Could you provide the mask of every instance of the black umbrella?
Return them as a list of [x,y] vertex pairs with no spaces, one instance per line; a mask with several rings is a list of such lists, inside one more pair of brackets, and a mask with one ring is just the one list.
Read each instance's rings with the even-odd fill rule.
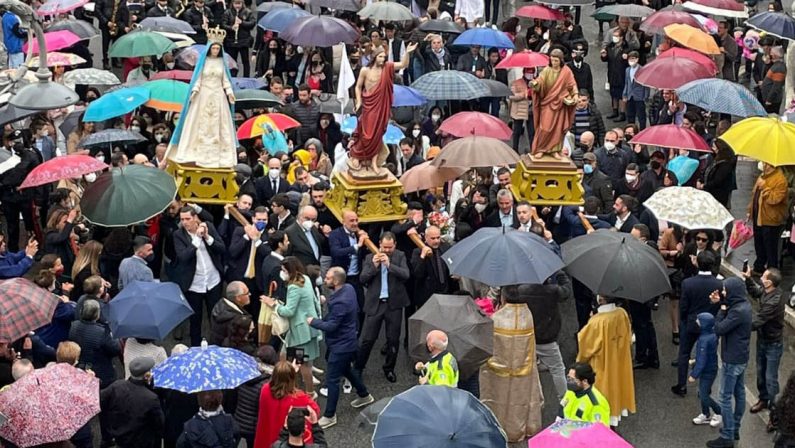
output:
[[59,128],[62,133],[64,137],[68,138],[69,134],[71,134],[77,127],[81,117],[84,113],[84,110],[80,110],[69,113],[64,119]]
[[257,7],[257,11],[262,13],[266,13],[272,10],[284,8],[290,8],[295,6],[291,3],[279,1],[266,1],[261,3]]
[[116,144],[127,144],[140,142],[146,140],[146,138],[137,132],[127,130],[111,128],[97,132],[91,134],[80,141],[77,146],[79,148],[89,148],[93,146],[102,146]]
[[452,21],[448,20],[444,20],[434,19],[425,22],[419,25],[418,30],[429,33],[444,33],[459,34],[465,30]]
[[351,115],[354,114],[353,105],[353,101],[348,101],[343,110],[343,108],[339,99],[332,94],[320,94],[316,99],[317,105],[318,103],[320,113],[343,114],[347,114]]
[[383,398],[368,406],[358,414],[355,420],[357,428],[367,433],[372,434],[374,431],[380,414],[393,398],[392,396]]
[[330,9],[344,11],[359,11],[362,7],[358,0],[311,0],[309,2],[312,6],[323,7]]
[[497,80],[485,79],[480,80],[489,90],[489,97],[498,97],[502,98],[506,97],[511,96],[511,92],[509,87],[505,84]]
[[82,39],[89,39],[100,34],[98,30],[86,21],[74,19],[62,19],[64,20],[59,20],[53,23],[46,28],[47,32],[63,30],[67,30],[70,31]]
[[19,108],[8,103],[0,108],[0,125],[4,125],[10,123],[12,123],[30,116],[37,114],[42,111]]
[[235,91],[235,108],[243,110],[246,109],[254,109],[280,106],[285,105],[279,98],[272,93],[264,90],[252,89],[241,90]]
[[603,229],[565,242],[561,247],[566,270],[570,275],[587,286],[594,293],[610,297],[621,298],[644,302],[671,291],[667,268],[659,252],[629,234]]

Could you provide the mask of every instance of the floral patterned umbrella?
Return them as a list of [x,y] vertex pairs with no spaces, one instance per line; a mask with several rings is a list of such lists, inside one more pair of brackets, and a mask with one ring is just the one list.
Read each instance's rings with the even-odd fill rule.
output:
[[0,342],[13,342],[25,336],[31,331],[50,323],[59,299],[46,290],[23,278],[14,278],[0,282],[0,324]]
[[[86,174],[99,171],[106,169],[108,165],[88,155],[72,154],[51,159],[35,167],[28,175],[20,186],[20,188],[29,188],[56,182],[62,179],[71,179],[78,178]],[[78,146],[82,148],[86,146]]]
[[63,78],[64,84],[79,85],[117,85],[122,83],[117,76],[110,71],[93,68],[83,68],[72,70],[64,74]]
[[155,387],[177,390],[186,393],[191,393],[212,390],[234,389],[241,384],[260,375],[256,359],[238,350],[231,348],[223,348],[216,346],[208,346],[207,342],[203,341],[200,347],[190,348],[187,352],[171,357],[154,368],[153,373]]
[[[86,62],[86,60],[74,54],[69,53],[53,52],[47,51],[47,66],[51,68],[58,66],[73,66],[82,64]],[[27,66],[31,68],[38,67],[39,65],[39,56],[35,56],[27,62]]]
[[690,187],[676,187],[662,188],[652,195],[643,205],[658,219],[677,224],[687,229],[712,229],[721,230],[734,219],[731,213],[711,195],[707,192]]

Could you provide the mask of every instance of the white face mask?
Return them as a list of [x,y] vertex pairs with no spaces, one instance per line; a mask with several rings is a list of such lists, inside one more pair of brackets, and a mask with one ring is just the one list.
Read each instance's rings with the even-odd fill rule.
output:
[[616,146],[615,143],[611,142],[605,142],[604,146],[607,151],[611,151],[615,150]]
[[280,173],[280,169],[276,168],[277,169],[269,169],[268,174],[268,176],[272,179],[276,179],[279,177]]
[[548,40],[549,38],[549,32],[547,31],[543,33],[542,37],[544,40]]
[[627,174],[626,176],[625,174],[625,178],[628,183],[633,183],[637,178],[637,176],[635,175],[631,175]]
[[418,138],[420,135],[421,131],[419,129],[416,129],[412,130],[412,135],[414,138]]
[[516,34],[519,34],[520,33],[522,29],[521,25],[517,25],[516,30]]
[[631,60],[630,59],[629,64],[631,67],[635,67],[637,65],[638,61],[636,60]]
[[475,210],[479,213],[482,213],[486,208],[486,204],[485,204],[478,203],[474,205]]
[[758,170],[763,172],[764,170],[764,166],[763,162],[759,161],[757,165],[757,168]]
[[91,183],[95,182],[97,176],[96,173],[92,172],[93,173],[89,173],[84,176],[86,181],[86,182]]
[[282,270],[281,272],[280,270],[280,277],[282,281],[287,282],[289,279],[289,275],[286,271]]
[[310,220],[304,220],[301,225],[307,231],[311,230],[314,226],[314,222]]
[[441,115],[435,114],[434,113],[431,117],[433,121],[439,121],[441,117]]
[[164,140],[165,136],[165,134],[159,133],[157,134],[155,134],[155,140],[159,143],[160,143]]
[[169,62],[165,64],[165,65],[168,70],[172,70],[175,66],[175,63],[173,62]]
[[95,157],[98,161],[103,162],[105,161],[105,158],[104,153],[99,152]]
[[616,36],[612,36],[612,42],[615,43],[619,43],[620,41],[620,37]]
[[130,129],[131,131],[136,132],[140,132],[141,130],[140,126],[131,126]]

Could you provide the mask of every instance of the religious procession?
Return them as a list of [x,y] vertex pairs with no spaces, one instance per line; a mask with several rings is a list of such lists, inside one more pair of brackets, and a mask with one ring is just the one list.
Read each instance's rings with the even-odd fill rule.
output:
[[786,51],[795,34],[795,5],[777,0],[595,0],[256,0],[0,0],[3,44],[0,52],[0,447],[169,448],[409,447],[413,448],[744,447],[795,448],[795,53]]

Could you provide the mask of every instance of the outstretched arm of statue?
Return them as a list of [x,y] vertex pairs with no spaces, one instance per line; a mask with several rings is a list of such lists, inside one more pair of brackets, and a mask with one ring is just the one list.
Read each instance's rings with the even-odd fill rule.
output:
[[358,112],[361,106],[362,102],[362,94],[365,80],[368,73],[369,69],[364,66],[361,70],[355,86],[355,104],[354,108],[355,112]]
[[411,54],[415,51],[418,46],[418,43],[411,43],[406,46],[406,50],[403,54],[399,63],[394,64],[394,71],[398,71],[408,67]]

